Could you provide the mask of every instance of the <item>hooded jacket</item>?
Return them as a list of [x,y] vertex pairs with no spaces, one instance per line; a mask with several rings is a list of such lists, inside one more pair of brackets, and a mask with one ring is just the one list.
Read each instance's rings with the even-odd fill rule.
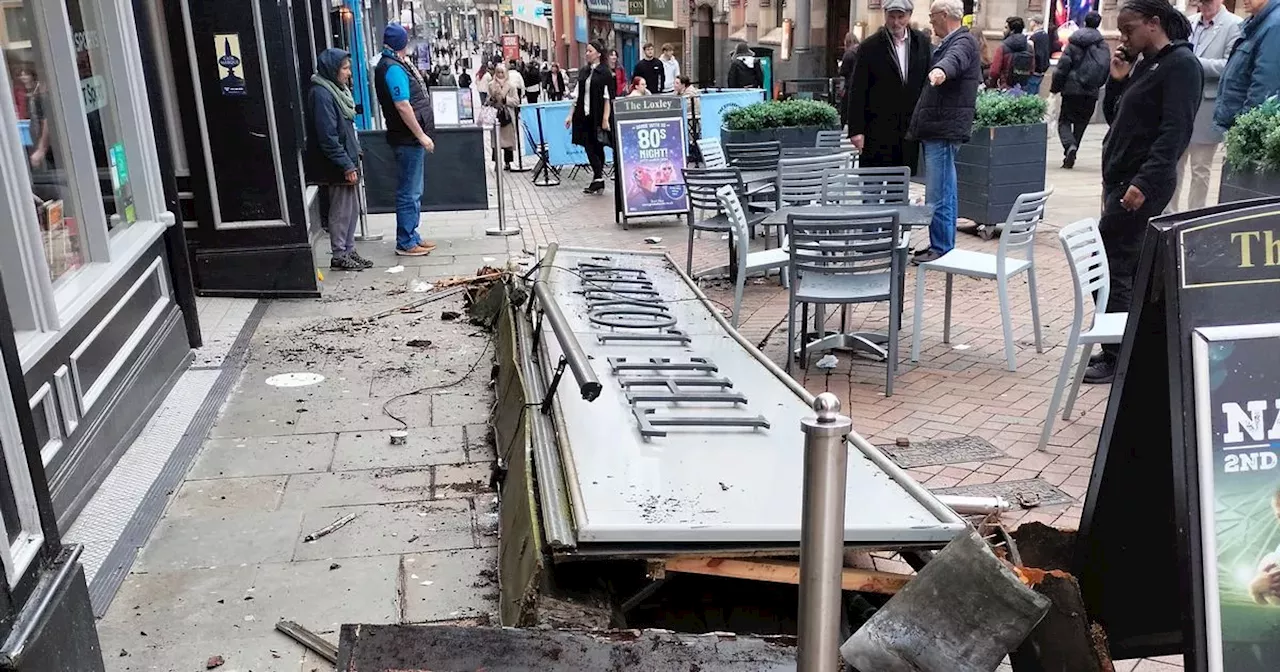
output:
[[[305,165],[308,182],[324,184],[346,184],[345,175],[348,171],[355,170],[360,156],[360,148],[354,120],[345,119],[338,101],[328,89],[312,82],[308,95],[309,129]],[[336,83],[338,71],[349,56],[348,52],[334,47],[322,51],[317,60],[317,75]]]
[[756,57],[750,54],[736,54],[731,61],[727,77],[727,88],[763,88],[763,74]]
[[1141,58],[1124,81],[1109,79],[1103,105],[1105,115],[1110,127],[1103,142],[1102,175],[1105,191],[1135,185],[1159,213],[1172,197],[1177,183],[1177,164],[1190,143],[1196,113],[1201,100],[1203,84],[1202,69],[1188,42],[1178,41],[1170,44],[1153,56]]
[[1260,105],[1269,97],[1280,94],[1280,5],[1280,1],[1272,0],[1259,13],[1244,22],[1239,41],[1232,51],[1220,80],[1213,118],[1214,125],[1221,129],[1230,129],[1239,114]]
[[1031,48],[1026,35],[1022,33],[1013,33],[1005,37],[998,48],[996,56],[992,60],[988,78],[994,81],[1002,88],[1009,88],[1009,79],[1013,74],[1013,57],[1014,53],[1030,52],[1032,57],[1032,73],[1036,73],[1035,53]]
[[1101,89],[1109,79],[1111,51],[1102,34],[1096,29],[1087,27],[1075,31],[1069,39],[1068,44],[1057,64],[1051,89],[1051,93],[1060,93],[1065,96],[1084,96],[1096,99]]

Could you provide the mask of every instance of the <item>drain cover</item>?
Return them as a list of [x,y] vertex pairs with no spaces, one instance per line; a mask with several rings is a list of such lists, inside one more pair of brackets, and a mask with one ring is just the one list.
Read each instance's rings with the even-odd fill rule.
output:
[[1075,503],[1074,498],[1041,478],[1022,480],[990,483],[932,490],[933,494],[943,494],[973,496],[999,496],[1005,498],[1016,506],[1021,502],[1027,505],[1042,506],[1069,503]]
[[877,447],[893,459],[898,465],[904,468],[933,465],[983,461],[991,459],[1006,457],[1006,455],[983,438],[974,436],[915,442],[905,448],[894,445],[883,445]]
[[291,372],[282,374],[274,375],[266,379],[266,384],[278,387],[299,387],[317,384],[325,380],[324,376],[316,373],[302,372]]

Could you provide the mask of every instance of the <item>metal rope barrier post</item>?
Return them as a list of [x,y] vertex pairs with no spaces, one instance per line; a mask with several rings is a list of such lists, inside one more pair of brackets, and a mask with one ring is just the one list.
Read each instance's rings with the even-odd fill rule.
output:
[[358,174],[359,182],[357,191],[359,199],[359,229],[357,234],[354,239],[358,242],[371,242],[383,240],[384,236],[381,234],[369,234],[367,224],[367,205],[365,189],[365,181],[362,160],[360,158],[358,166]]
[[501,163],[501,151],[499,137],[499,126],[495,124],[491,127],[491,138],[498,210],[498,227],[486,229],[486,235],[493,236],[508,236],[517,235],[521,233],[520,227],[506,228],[506,222],[503,171]]
[[844,538],[844,520],[848,454],[845,438],[853,428],[850,418],[839,414],[840,402],[834,394],[824,392],[815,398],[813,406],[816,415],[802,419],[802,430],[805,434],[800,559],[797,665],[798,672],[839,672],[841,667],[839,658]]

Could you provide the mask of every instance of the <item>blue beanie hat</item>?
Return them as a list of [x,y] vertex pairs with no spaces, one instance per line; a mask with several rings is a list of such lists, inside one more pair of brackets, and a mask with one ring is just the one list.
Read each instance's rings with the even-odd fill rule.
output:
[[406,47],[408,43],[408,34],[405,28],[401,25],[397,23],[388,23],[383,34],[383,43],[387,46],[396,51],[400,51]]

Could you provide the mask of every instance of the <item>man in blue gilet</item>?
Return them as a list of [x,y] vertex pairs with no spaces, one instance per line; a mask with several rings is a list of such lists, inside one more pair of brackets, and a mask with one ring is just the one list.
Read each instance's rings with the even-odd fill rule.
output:
[[385,123],[387,142],[395,153],[398,167],[398,182],[396,192],[396,254],[403,256],[426,256],[436,247],[434,243],[422,240],[417,232],[420,216],[420,201],[424,186],[425,153],[434,151],[434,143],[427,133],[434,131],[434,114],[428,90],[420,73],[407,56],[409,38],[406,29],[397,23],[389,23],[384,30],[384,49],[375,70],[375,89]]

